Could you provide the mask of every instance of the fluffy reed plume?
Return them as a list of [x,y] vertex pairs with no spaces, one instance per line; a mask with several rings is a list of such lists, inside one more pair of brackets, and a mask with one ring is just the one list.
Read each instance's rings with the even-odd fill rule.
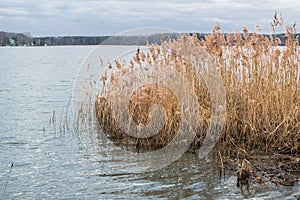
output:
[[[223,130],[220,145],[234,145],[246,150],[257,150],[266,152],[277,151],[288,153],[300,153],[300,114],[299,67],[300,57],[298,40],[294,37],[295,25],[286,27],[285,46],[279,47],[280,42],[276,35],[268,36],[258,33],[250,34],[245,26],[242,33],[237,32],[228,34],[222,33],[219,23],[203,41],[198,40],[197,36],[182,35],[178,40],[170,41],[164,41],[161,46],[149,44],[147,53],[137,49],[136,54],[128,64],[121,60],[109,65],[107,70],[111,71],[110,76],[101,81],[108,82],[112,85],[116,85],[122,76],[129,76],[131,71],[139,70],[143,73],[151,73],[161,66],[174,69],[187,79],[198,99],[200,114],[198,119],[200,126],[194,144],[200,144],[205,135],[211,116],[210,97],[205,84],[201,77],[197,77],[193,66],[182,57],[180,49],[187,48],[191,51],[196,47],[204,48],[209,54],[223,79],[226,90],[227,111],[225,128]],[[141,138],[138,144],[158,148],[170,142],[177,130],[181,119],[180,104],[171,91],[154,84],[150,84],[137,89],[131,98],[129,106],[130,115],[137,124],[149,124],[148,110],[154,104],[161,104],[166,109],[167,122],[158,134],[149,138]],[[104,131],[119,142],[123,141],[136,143],[136,139],[125,134],[117,125],[111,110],[111,106],[108,100],[112,91],[108,84],[102,84],[106,87],[101,88],[96,100],[96,110],[98,122]],[[277,25],[283,25],[282,20],[275,15],[272,24],[274,31]],[[135,77],[130,77],[127,81],[130,88],[134,83]],[[258,24],[256,29],[261,30]]]

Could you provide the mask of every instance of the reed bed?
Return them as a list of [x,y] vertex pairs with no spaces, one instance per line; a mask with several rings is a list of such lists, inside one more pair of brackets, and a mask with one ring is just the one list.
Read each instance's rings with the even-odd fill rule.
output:
[[[223,133],[222,142],[233,145],[233,143],[246,150],[261,150],[267,152],[274,151],[284,153],[300,153],[300,114],[299,75],[299,47],[298,38],[294,38],[294,27],[287,27],[285,38],[285,46],[281,47],[277,46],[282,42],[274,35],[270,37],[257,33],[249,34],[246,28],[243,29],[243,33],[236,33],[225,35],[220,32],[219,26],[216,26],[212,34],[206,37],[202,44],[211,55],[215,55],[215,64],[218,66],[226,87],[227,103],[227,114],[225,128]],[[275,21],[275,25],[280,24]]]
[[[196,75],[196,71],[194,67],[182,57],[182,53],[191,43],[194,43],[194,38],[185,35],[175,41],[171,40],[165,41],[160,45],[153,44],[148,46],[147,53],[138,49],[128,66],[123,59],[117,60],[112,64],[108,64],[108,72],[100,79],[103,81],[102,86],[96,98],[96,114],[99,124],[104,132],[108,134],[110,138],[116,141],[120,144],[130,144],[157,149],[162,147],[169,143],[173,140],[178,132],[182,118],[182,104],[185,104],[185,108],[189,109],[194,106],[193,104],[187,105],[191,102],[180,102],[178,98],[182,93],[183,98],[192,98],[187,91],[192,90],[196,93],[196,100],[199,105],[199,115],[196,120],[200,125],[197,133],[195,142],[200,142],[204,137],[209,123],[210,105],[208,92],[204,82]],[[125,112],[129,112],[131,117],[126,116],[124,121],[128,121],[132,120],[138,126],[146,126],[152,123],[149,112],[154,105],[159,105],[163,107],[165,112],[165,123],[162,125],[155,122],[150,132],[157,130],[158,125],[162,127],[158,132],[149,137],[142,137],[136,138],[121,129],[116,121],[116,115],[122,116]],[[126,86],[121,89],[123,94],[131,95],[129,102],[122,101],[120,108],[114,108],[117,112],[112,112],[112,106],[111,99],[117,91],[113,89],[120,84],[121,80],[126,82]],[[188,84],[178,84],[181,80],[165,74],[156,73],[162,70],[174,70],[187,81]],[[150,83],[140,84],[139,76],[152,77]],[[204,49],[198,44],[201,50],[197,52],[203,56],[207,54]],[[128,106],[128,111],[124,110],[122,106]],[[178,91],[176,92],[172,91],[168,86]],[[121,98],[127,95],[118,94]],[[187,118],[192,118],[192,116],[184,116]],[[181,85],[181,89],[175,86]],[[177,141],[178,144],[185,141]],[[135,91],[132,94],[129,90]],[[166,85],[161,83],[169,83]]]
[[[127,134],[118,126],[109,100],[113,90],[113,85],[118,85],[120,79],[136,70],[150,75],[160,67],[174,69],[185,78],[196,95],[199,108],[199,113],[198,117],[199,127],[192,146],[200,147],[209,125],[212,111],[211,104],[211,97],[204,79],[197,75],[195,68],[182,54],[182,49],[188,48],[190,53],[196,48],[201,50],[199,56],[206,57],[206,51],[221,75],[226,92],[226,121],[218,144],[225,147],[234,146],[247,151],[253,151],[289,153],[300,153],[300,107],[299,66],[300,58],[298,38],[294,37],[295,26],[286,26],[285,46],[279,47],[281,42],[275,35],[265,36],[258,31],[250,34],[245,26],[242,33],[238,32],[225,34],[221,30],[220,26],[216,25],[213,29],[211,34],[206,36],[205,40],[199,40],[196,34],[192,35],[183,34],[176,40],[164,40],[161,45],[149,44],[147,51],[138,50],[129,63],[121,59],[107,65],[107,73],[101,77],[102,85],[97,95],[95,104],[97,120],[103,131],[119,145],[132,144],[145,147],[149,146],[155,149],[160,148],[169,143],[177,132],[181,118],[180,102],[174,93],[167,88],[160,86],[159,81],[155,84],[150,84],[136,88],[130,99],[128,106],[129,112],[136,124],[149,125],[149,108],[155,104],[161,104],[165,109],[167,121],[156,135],[146,138],[137,138]],[[277,18],[272,23],[273,27],[283,24]],[[128,85],[134,85],[136,79],[128,79]]]

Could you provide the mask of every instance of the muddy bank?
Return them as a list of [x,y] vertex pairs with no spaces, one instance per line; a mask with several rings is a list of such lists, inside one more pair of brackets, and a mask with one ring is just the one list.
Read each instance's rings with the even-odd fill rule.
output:
[[275,152],[271,153],[255,152],[245,152],[235,151],[237,152],[230,155],[223,155],[219,159],[219,165],[224,172],[233,172],[237,179],[237,187],[248,187],[252,185],[257,185],[274,187],[279,186],[295,186],[299,185],[300,181],[300,158],[299,154],[286,154]]

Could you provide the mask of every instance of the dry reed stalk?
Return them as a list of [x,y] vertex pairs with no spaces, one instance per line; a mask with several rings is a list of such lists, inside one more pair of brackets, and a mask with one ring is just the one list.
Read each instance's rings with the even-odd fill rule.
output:
[[4,200],[5,195],[8,184],[10,177],[12,169],[14,165],[14,162],[12,162],[12,163],[9,170],[5,184],[4,189],[2,195],[2,200]]

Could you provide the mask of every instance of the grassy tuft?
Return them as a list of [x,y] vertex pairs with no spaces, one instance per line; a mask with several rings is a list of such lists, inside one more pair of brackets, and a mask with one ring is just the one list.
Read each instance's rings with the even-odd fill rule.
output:
[[[212,34],[206,36],[204,40],[199,40],[195,34],[191,36],[184,34],[177,40],[166,40],[159,46],[155,44],[148,45],[148,51],[138,50],[129,63],[121,59],[107,65],[108,74],[100,78],[103,82],[96,99],[96,113],[97,119],[104,132],[108,134],[111,138],[120,143],[133,144],[137,143],[142,146],[150,146],[157,149],[169,143],[177,132],[182,116],[181,103],[173,92],[159,84],[159,77],[156,84],[150,84],[135,88],[135,91],[130,98],[128,108],[130,115],[137,125],[146,125],[150,123],[149,110],[154,104],[161,104],[165,109],[167,119],[162,129],[155,136],[137,139],[128,135],[118,127],[111,106],[110,97],[114,92],[113,88],[119,84],[123,77],[127,77],[128,86],[133,87],[136,81],[135,77],[129,77],[134,72],[150,74],[159,68],[171,69],[175,70],[185,78],[196,95],[199,108],[199,113],[198,117],[199,127],[193,146],[199,146],[205,137],[206,132],[209,126],[211,114],[211,98],[204,80],[197,75],[195,68],[190,61],[182,56],[183,49],[193,52],[196,47],[204,50],[198,56],[205,56],[206,50],[222,77],[226,91],[226,122],[219,142],[220,146],[236,146],[247,151],[256,150],[267,152],[300,153],[300,113],[299,68],[300,56],[298,39],[294,37],[295,26],[286,26],[285,46],[279,48],[280,40],[274,35],[266,36],[258,32],[250,33],[245,26],[242,33],[237,32],[225,34],[221,31],[220,25],[213,27]],[[274,18],[272,25],[273,30],[277,26],[283,25],[283,21]]]

